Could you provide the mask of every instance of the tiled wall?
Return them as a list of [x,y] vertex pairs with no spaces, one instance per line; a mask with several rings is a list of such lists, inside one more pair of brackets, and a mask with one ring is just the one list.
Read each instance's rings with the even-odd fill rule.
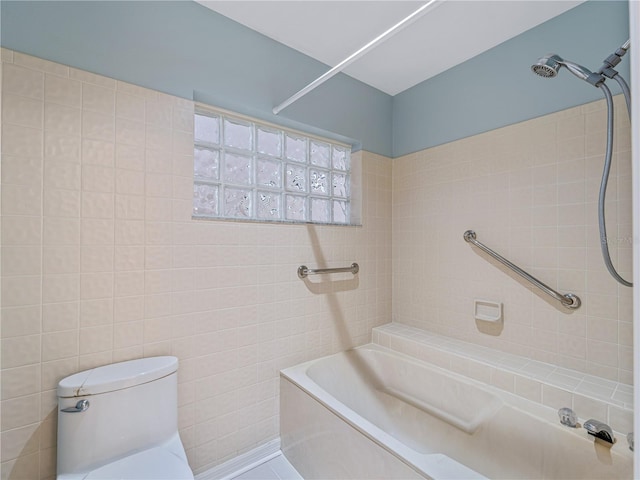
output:
[[[597,219],[597,200],[605,147],[606,107],[603,100],[397,158],[393,163],[393,307],[394,321],[507,352],[628,384],[632,383],[632,289],[617,284],[608,273],[601,258]],[[622,97],[616,97],[616,137],[613,166],[607,194],[606,214],[612,259],[624,278],[631,279],[631,176],[630,127]],[[474,229],[479,240],[555,289],[580,295],[583,303],[579,310],[569,311],[463,240],[464,231]],[[474,298],[504,303],[504,323],[496,325],[474,320]]]
[[[172,354],[180,357],[179,428],[192,468],[198,473],[278,436],[278,370],[284,367],[370,341],[371,328],[391,320],[391,161],[386,158],[363,152],[363,227],[340,227],[241,223],[191,220],[193,128],[192,102],[3,49],[2,120],[2,479],[54,478],[56,449],[56,384],[64,376],[93,366],[145,356]],[[357,260],[361,268],[357,277],[346,274],[300,280],[295,273],[298,266],[340,266]]]
[[[180,430],[192,467],[198,473],[278,436],[278,369],[370,340],[371,329],[391,319],[391,265],[394,261],[393,303],[394,321],[624,383],[631,383],[631,290],[613,283],[600,260],[596,206],[604,145],[604,104],[600,101],[393,160],[363,152],[363,228],[192,221],[192,102],[9,51],[2,50],[2,478],[52,478],[55,472],[56,436],[55,386],[59,379],[75,371],[115,361],[160,354],[176,354],[180,360]],[[630,278],[631,230],[629,127],[621,100],[617,99],[617,142],[607,210],[613,261]],[[462,233],[475,228],[479,239],[556,289],[577,293],[584,302],[574,313],[559,307],[463,241]],[[296,266],[340,266],[359,261],[359,276],[316,277],[304,282],[296,277]],[[504,325],[496,327],[473,320],[473,298],[501,301],[505,307]]]

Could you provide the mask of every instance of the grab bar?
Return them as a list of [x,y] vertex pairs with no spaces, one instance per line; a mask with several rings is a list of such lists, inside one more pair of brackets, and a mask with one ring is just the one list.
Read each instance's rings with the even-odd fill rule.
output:
[[348,267],[331,268],[317,269],[310,269],[302,264],[297,271],[298,277],[302,279],[306,278],[308,275],[323,274],[345,272],[349,272],[355,275],[359,272],[359,265],[356,263],[352,263],[352,265]]
[[473,244],[485,252],[543,291],[562,303],[566,308],[575,309],[580,308],[581,302],[579,297],[571,293],[562,294],[554,290],[525,271],[489,248],[480,242],[476,240],[476,233],[471,230],[467,230],[463,236],[465,241]]

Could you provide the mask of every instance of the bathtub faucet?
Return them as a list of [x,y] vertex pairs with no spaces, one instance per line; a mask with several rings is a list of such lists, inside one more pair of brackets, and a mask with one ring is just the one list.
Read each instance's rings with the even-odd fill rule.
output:
[[575,428],[579,427],[578,418],[575,412],[571,408],[565,407],[558,410],[558,414],[560,421],[560,423],[571,428]]
[[611,444],[615,444],[615,438],[612,431],[611,427],[604,423],[594,419],[589,419],[584,423],[584,427],[589,434],[606,442]]

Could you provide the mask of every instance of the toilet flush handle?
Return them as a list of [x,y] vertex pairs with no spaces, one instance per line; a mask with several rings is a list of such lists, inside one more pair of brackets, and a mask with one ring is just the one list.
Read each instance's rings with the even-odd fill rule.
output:
[[79,401],[78,401],[75,407],[70,407],[62,409],[61,410],[62,412],[69,413],[78,413],[86,411],[89,408],[90,404],[88,400],[84,399]]

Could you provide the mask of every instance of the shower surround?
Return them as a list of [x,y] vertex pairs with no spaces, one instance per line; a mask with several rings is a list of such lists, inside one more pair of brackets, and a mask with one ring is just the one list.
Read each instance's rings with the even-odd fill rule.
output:
[[[632,384],[632,289],[618,284],[607,272],[600,253],[597,212],[597,201],[606,141],[606,103],[601,100],[407,155],[393,160],[393,321],[625,384]],[[622,95],[615,96],[616,122],[613,165],[607,195],[606,215],[612,260],[622,275],[631,278],[632,243],[630,126]],[[580,310],[569,310],[463,240],[464,231],[474,229],[482,242],[554,289],[577,294],[584,301]],[[487,300],[504,303],[504,322],[496,324],[474,320],[474,299]]]

